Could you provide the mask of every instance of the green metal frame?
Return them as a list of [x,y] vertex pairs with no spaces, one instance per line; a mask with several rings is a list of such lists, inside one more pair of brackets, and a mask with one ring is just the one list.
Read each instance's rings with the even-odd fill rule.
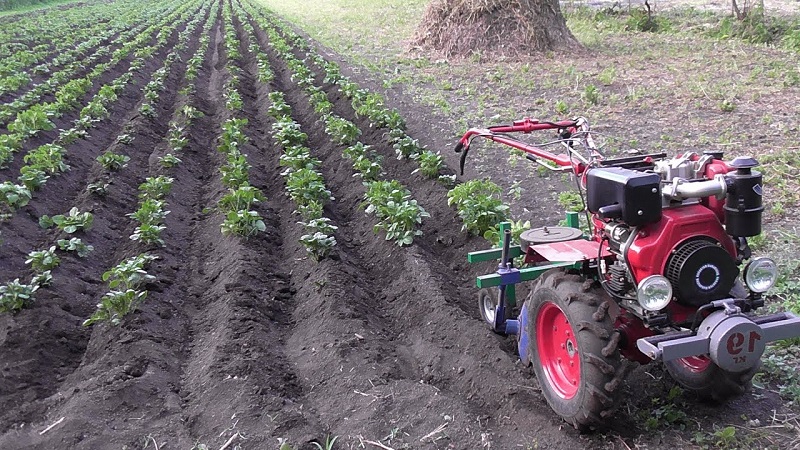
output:
[[[507,229],[511,228],[510,222],[501,222],[499,225],[499,234],[501,237],[496,248],[468,253],[467,258],[469,263],[476,263],[502,259],[502,237]],[[523,268],[519,270],[520,275],[519,282],[535,280],[545,272],[553,268],[572,267],[579,267],[581,263],[567,262],[553,262],[548,264],[538,265],[534,267]],[[482,288],[496,287],[502,285],[501,275],[496,273],[478,276],[476,280],[477,287]],[[512,307],[516,305],[516,293],[515,284],[506,285],[506,299],[507,305]],[[574,228],[579,228],[579,217],[577,212],[568,212],[566,218],[567,226]],[[519,245],[509,247],[509,258],[516,258],[525,254]]]

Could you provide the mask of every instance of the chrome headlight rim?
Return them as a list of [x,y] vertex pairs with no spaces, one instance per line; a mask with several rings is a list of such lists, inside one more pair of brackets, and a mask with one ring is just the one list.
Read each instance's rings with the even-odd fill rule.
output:
[[[667,278],[662,275],[655,274],[647,277],[640,281],[637,286],[637,301],[641,307],[648,311],[656,312],[666,308],[673,298],[673,290],[671,284]],[[647,290],[652,287],[659,287],[663,291],[659,294],[660,298],[655,303],[651,301],[653,298]]]
[[[767,292],[774,286],[777,281],[778,275],[778,267],[774,260],[768,257],[758,257],[751,260],[744,268],[742,277],[745,284],[750,291],[761,294]],[[759,286],[759,283],[752,278],[756,275],[756,270],[768,270],[770,274],[770,279],[768,285],[764,286]]]

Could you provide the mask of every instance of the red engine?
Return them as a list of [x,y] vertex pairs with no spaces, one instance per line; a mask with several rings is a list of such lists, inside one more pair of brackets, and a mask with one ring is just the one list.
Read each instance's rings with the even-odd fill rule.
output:
[[[761,233],[761,175],[751,169],[757,164],[750,158],[737,158],[730,164],[723,162],[719,154],[698,155],[691,153],[670,160],[654,161],[640,160],[633,163],[588,169],[583,178],[586,188],[588,208],[594,215],[595,239],[606,244],[615,257],[607,258],[601,269],[607,290],[618,299],[623,310],[617,324],[625,330],[629,342],[653,334],[652,328],[663,326],[685,326],[695,319],[695,312],[702,306],[719,299],[729,298],[736,287],[740,264],[749,254],[745,238]],[[667,282],[671,286],[674,301],[661,304],[656,301],[650,306],[640,301],[642,289],[660,290]],[[645,326],[631,326],[637,317]],[[625,355],[641,361],[641,355]],[[630,348],[629,352],[638,353],[638,349]]]

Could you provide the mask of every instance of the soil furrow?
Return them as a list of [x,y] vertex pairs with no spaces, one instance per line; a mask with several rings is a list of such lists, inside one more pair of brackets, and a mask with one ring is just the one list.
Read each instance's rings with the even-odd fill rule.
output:
[[[503,427],[517,427],[520,423],[506,424],[484,412],[502,408],[514,416],[513,411],[524,409],[527,413],[522,421],[533,434],[546,416],[545,410],[536,407],[543,402],[533,389],[520,389],[533,381],[516,367],[516,356],[498,349],[499,340],[478,320],[462,310],[475,306],[458,298],[458,285],[471,285],[472,279],[455,271],[448,263],[437,259],[459,251],[445,251],[445,241],[459,237],[444,230],[459,229],[454,224],[437,233],[438,225],[428,229],[430,242],[397,252],[389,242],[382,242],[372,235],[371,227],[358,208],[363,190],[340,151],[318,127],[303,127],[309,135],[309,145],[323,161],[323,173],[337,200],[331,207],[331,217],[340,227],[336,239],[346,244],[339,249],[340,260],[334,274],[328,273],[320,280],[310,278],[318,286],[316,296],[328,300],[321,309],[352,316],[368,324],[371,311],[380,333],[364,325],[344,325],[329,317],[316,317],[315,334],[295,333],[292,348],[313,348],[312,352],[295,352],[296,361],[310,368],[320,358],[308,356],[319,346],[346,347],[348,353],[358,351],[353,357],[367,359],[355,365],[346,358],[329,356],[347,372],[348,365],[359,373],[327,380],[322,373],[309,380],[316,388],[306,398],[328,422],[342,424],[354,414],[364,419],[373,418],[379,410],[385,421],[364,420],[335,428],[341,434],[365,433],[370,437],[387,434],[397,426],[417,440],[439,425],[471,430],[467,435],[446,437],[456,446],[487,440],[503,448],[525,442],[531,435],[507,433],[501,437],[490,436],[495,431],[501,436]],[[446,189],[435,185],[423,190],[419,186],[434,184],[397,168],[397,164],[387,162],[395,156],[379,130],[371,130],[346,109],[341,98],[333,98],[343,116],[358,123],[365,132],[361,140],[381,152],[388,173],[415,190],[421,202],[432,215],[431,221],[455,215],[446,204]],[[287,100],[300,124],[313,124],[317,119],[304,95],[291,81],[283,63],[273,58],[278,88],[288,93]],[[330,408],[329,398],[342,395],[341,385],[378,385],[363,392],[365,399],[376,410],[355,405],[351,408]],[[360,330],[369,336],[366,343],[360,346],[358,338],[349,339],[341,330]],[[502,385],[489,392],[483,387],[486,379],[502,379],[517,386]],[[428,399],[424,412],[409,414],[409,406],[418,401],[420,395]],[[361,428],[357,423],[370,423],[372,428]],[[297,295],[309,288],[308,279]],[[378,286],[366,281],[360,286],[359,280],[374,280]],[[378,367],[377,375],[365,368]],[[356,284],[352,291],[341,286]]]
[[[35,383],[14,385],[16,391],[2,399],[9,405],[15,404],[20,396],[29,399],[22,410],[11,409],[5,416],[3,430],[12,423],[20,424],[30,420],[37,420],[43,408],[53,408],[66,398],[62,396],[47,398],[52,392],[37,388],[39,383],[50,386],[50,379],[60,382],[66,379],[85,379],[95,381],[103,377],[92,372],[93,344],[89,342],[89,356],[84,355],[90,336],[97,335],[79,324],[94,311],[96,300],[105,288],[100,285],[100,274],[109,267],[134,252],[135,243],[127,239],[120,242],[118,235],[128,236],[133,228],[123,229],[125,222],[119,219],[136,204],[137,185],[144,180],[138,175],[149,171],[148,151],[162,141],[166,133],[165,121],[150,121],[128,115],[131,119],[126,127],[136,139],[128,167],[114,176],[113,186],[102,201],[87,194],[82,188],[68,189],[64,193],[80,193],[75,197],[63,197],[65,201],[83,211],[90,210],[95,215],[94,228],[83,238],[96,249],[86,260],[80,260],[70,255],[54,273],[56,286],[38,291],[36,306],[14,317],[17,330],[5,336],[4,359],[10,367],[15,367],[14,362],[33,352],[48,356],[38,361],[38,367],[42,372]],[[183,69],[177,62],[166,82],[168,90],[159,100],[160,117],[169,117],[176,108],[175,99]],[[66,411],[70,410],[69,402],[83,402],[97,385],[89,383],[75,392],[84,392],[60,407]],[[20,367],[13,369],[4,366],[4,377],[10,380],[17,378]],[[94,166],[88,175],[79,182],[71,180],[77,186],[97,177],[99,172]],[[135,110],[131,104],[121,104],[112,114]],[[198,45],[196,37],[182,57],[194,52]],[[175,272],[175,264],[164,262],[165,273]],[[80,363],[90,366],[75,373],[69,374]],[[162,353],[167,354],[169,348],[180,347],[180,341],[174,341]],[[46,334],[65,336],[59,340],[46,339]],[[55,240],[55,232],[49,232],[44,239]],[[95,155],[92,151],[86,158],[90,162]],[[105,406],[102,402],[92,401],[93,404]],[[162,289],[165,282],[155,288]],[[29,367],[24,373],[32,372]],[[109,134],[112,140],[115,134]]]

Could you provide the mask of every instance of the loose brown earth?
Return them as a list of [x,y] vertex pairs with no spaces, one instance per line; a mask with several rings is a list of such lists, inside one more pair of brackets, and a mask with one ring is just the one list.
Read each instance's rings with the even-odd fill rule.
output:
[[[276,79],[268,86],[256,82],[256,59],[242,46],[243,92],[252,180],[269,198],[258,210],[267,222],[267,231],[247,240],[220,234],[221,215],[213,209],[224,191],[217,172],[223,158],[215,149],[221,123],[230,117],[221,94],[227,75],[220,17],[193,96],[179,96],[185,63],[177,62],[158,105],[160,118],[167,118],[189,101],[206,114],[190,128],[190,144],[181,154],[168,204],[164,248],[151,249],[159,258],[148,271],[157,277],[144,304],[119,326],[81,327],[106,289],[99,276],[112,265],[143,250],[128,239],[135,225],[125,214],[135,211],[137,186],[148,176],[165,173],[154,160],[166,150],[167,120],[151,120],[137,115],[142,86],[163,62],[167,51],[158,52],[114,106],[111,119],[69,149],[70,172],[54,178],[10,222],[1,224],[0,281],[25,276],[24,256],[31,250],[49,247],[59,236],[36,225],[41,214],[59,214],[74,206],[95,215],[94,228],[79,236],[96,248],[87,260],[65,255],[52,287],[38,291],[36,302],[16,315],[0,315],[0,449],[190,448],[200,443],[216,449],[229,442],[244,449],[278,448],[279,438],[287,438],[294,448],[315,448],[311,442],[339,435],[335,448],[380,448],[366,441],[378,441],[390,448],[510,449],[515,448],[668,448],[688,446],[693,433],[676,427],[654,435],[643,428],[653,398],[663,398],[674,384],[656,364],[634,371],[625,387],[623,404],[606,434],[578,435],[549,410],[529,369],[520,366],[512,340],[492,334],[480,321],[475,306],[474,276],[492,267],[467,267],[465,253],[487,247],[484,240],[464,234],[455,212],[446,203],[446,188],[413,172],[413,164],[396,160],[382,133],[355,115],[348,101],[331,85],[324,86],[338,114],[355,122],[363,131],[362,141],[380,152],[387,175],[404,183],[430,214],[413,246],[400,248],[372,232],[372,220],[359,208],[364,190],[337,146],[331,144],[304,96],[281,61],[270,53]],[[338,229],[336,256],[315,264],[297,241],[303,231],[286,196],[266,111],[269,91],[283,91],[316,156],[323,161],[323,175],[336,200],[325,209]],[[741,423],[740,414],[767,423],[774,412],[786,412],[775,394],[761,389],[722,407],[686,401],[687,423],[713,432],[713,424]],[[431,148],[449,150],[453,137],[431,134],[429,125],[437,120],[427,109],[389,95],[408,120],[409,134]],[[86,185],[104,177],[94,158],[110,147],[132,157],[127,167],[114,175],[106,198],[86,195]],[[543,224],[557,220],[557,208],[529,191],[529,207]],[[135,137],[128,149],[113,141],[124,130]],[[19,172],[21,156],[10,169],[0,173],[0,182]],[[50,131],[28,143],[29,147],[51,141],[56,135]],[[198,48],[198,35],[190,43],[183,62]],[[269,51],[264,33],[256,33],[262,49]],[[109,81],[128,68],[121,67],[100,82]],[[556,180],[541,189],[564,189]],[[66,116],[57,124],[61,128],[75,118]],[[451,169],[458,167],[454,157],[447,152]]]

